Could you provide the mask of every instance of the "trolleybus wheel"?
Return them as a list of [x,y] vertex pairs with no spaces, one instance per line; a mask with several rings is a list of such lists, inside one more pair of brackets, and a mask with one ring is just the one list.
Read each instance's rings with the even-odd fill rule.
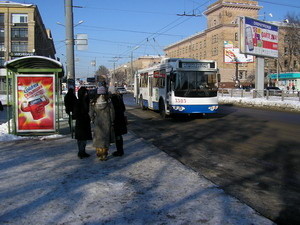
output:
[[140,96],[139,104],[141,109],[143,110],[147,109],[146,108],[143,103],[143,98],[144,97]]
[[167,117],[166,114],[164,102],[163,100],[160,100],[159,105],[159,111],[161,118],[165,119]]

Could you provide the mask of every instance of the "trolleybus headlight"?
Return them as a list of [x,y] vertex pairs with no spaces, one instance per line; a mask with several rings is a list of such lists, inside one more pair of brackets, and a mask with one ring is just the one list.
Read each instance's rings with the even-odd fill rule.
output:
[[208,107],[209,110],[214,111],[218,109],[218,106],[212,106]]
[[179,111],[184,111],[185,109],[185,107],[181,106],[172,106],[174,110]]

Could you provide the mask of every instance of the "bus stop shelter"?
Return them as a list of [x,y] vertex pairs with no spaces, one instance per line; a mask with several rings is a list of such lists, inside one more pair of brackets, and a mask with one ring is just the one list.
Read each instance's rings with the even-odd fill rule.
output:
[[61,80],[63,76],[63,67],[60,62],[50,58],[41,56],[26,56],[9,61],[4,64],[7,69],[7,77],[6,81],[7,91],[7,105],[12,106],[7,108],[8,110],[7,115],[12,115],[12,118],[8,118],[8,132],[17,135],[47,135],[53,133],[58,133],[59,129],[59,124],[60,112],[59,108],[61,87]]

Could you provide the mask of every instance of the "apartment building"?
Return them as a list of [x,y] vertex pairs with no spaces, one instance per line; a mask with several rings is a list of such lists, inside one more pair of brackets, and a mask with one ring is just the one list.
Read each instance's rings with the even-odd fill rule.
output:
[[[233,61],[226,61],[225,51],[228,46],[233,49],[239,52],[238,18],[241,16],[251,17],[257,19],[264,19],[259,16],[259,11],[262,7],[258,5],[258,1],[242,0],[219,0],[208,6],[208,7],[204,14],[207,18],[207,28],[203,31],[172,44],[164,48],[166,56],[171,57],[180,57],[200,59],[211,59],[217,61],[221,78],[220,87],[232,87],[236,86],[237,82],[242,85],[249,85],[254,83],[255,77],[255,58],[251,56],[246,56],[247,60],[242,63],[237,63]],[[280,72],[288,71],[292,68],[288,68],[290,64],[287,61],[288,54],[286,50],[287,41],[284,41],[285,35],[284,35],[287,24],[281,23],[275,23],[279,28],[279,60],[270,58],[266,59],[265,70],[265,75],[271,72],[276,72],[279,67]],[[292,65],[293,69],[299,71],[299,63],[295,58]],[[279,66],[277,68],[277,62]]]
[[45,28],[45,27],[37,6],[32,4],[25,4],[8,1],[0,1],[0,93],[5,91],[6,73],[6,69],[4,69],[4,62],[20,57],[25,56],[37,55],[55,59],[55,53],[56,53],[50,30]]
[[124,77],[124,81],[123,82],[128,84],[129,85],[133,84],[133,74],[138,70],[153,66],[155,64],[156,64],[160,63],[163,57],[158,55],[149,55],[145,56],[141,56],[131,61],[126,63],[119,66],[113,70],[110,71],[110,73],[120,74],[120,77]]

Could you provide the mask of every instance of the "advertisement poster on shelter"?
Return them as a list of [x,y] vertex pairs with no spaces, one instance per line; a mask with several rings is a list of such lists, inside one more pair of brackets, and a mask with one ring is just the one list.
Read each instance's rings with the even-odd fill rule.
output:
[[47,131],[55,131],[55,106],[54,102],[55,96],[55,88],[54,75],[17,75],[16,78],[17,79],[16,83],[17,87],[16,86],[17,93],[16,97],[17,117],[17,131],[22,132],[29,132],[38,131],[42,132]]

